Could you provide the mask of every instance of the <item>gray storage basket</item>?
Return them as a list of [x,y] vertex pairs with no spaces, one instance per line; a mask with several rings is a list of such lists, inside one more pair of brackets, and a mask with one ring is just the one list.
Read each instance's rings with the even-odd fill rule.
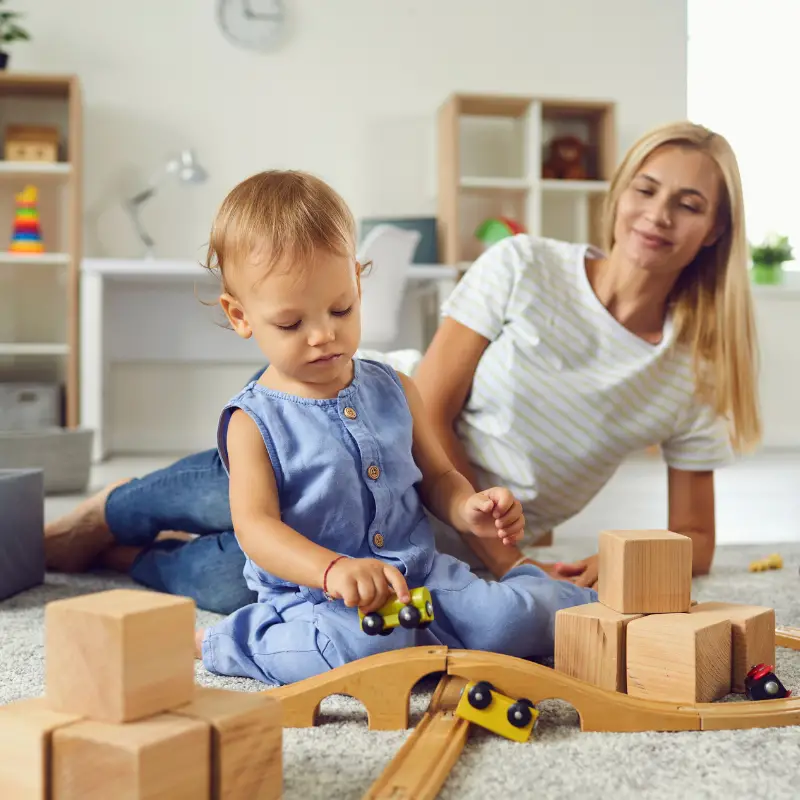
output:
[[89,485],[93,431],[85,429],[47,428],[34,431],[0,431],[0,469],[41,469],[44,473],[44,490],[46,494],[65,493],[84,493]]
[[0,470],[0,599],[5,599],[13,595],[43,583],[45,575],[44,532],[44,504],[43,475],[41,470]]

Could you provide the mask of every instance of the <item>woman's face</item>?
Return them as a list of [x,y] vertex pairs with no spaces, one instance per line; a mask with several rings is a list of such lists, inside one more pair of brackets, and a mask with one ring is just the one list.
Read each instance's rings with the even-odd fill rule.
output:
[[659,274],[676,274],[692,261],[700,249],[714,242],[719,232],[716,224],[720,190],[722,183],[718,167],[712,158],[697,150],[676,145],[666,145],[651,152],[619,199],[615,224],[615,245],[635,267]]

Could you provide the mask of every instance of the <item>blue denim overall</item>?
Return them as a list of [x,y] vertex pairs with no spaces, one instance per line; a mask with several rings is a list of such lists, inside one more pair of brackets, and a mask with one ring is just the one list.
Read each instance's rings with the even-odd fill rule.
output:
[[321,590],[293,584],[265,571],[247,557],[243,575],[258,600],[237,610],[205,632],[202,651],[204,666],[213,673],[254,678],[269,684],[289,684],[366,656],[406,647],[435,644],[528,657],[552,655],[554,645],[554,620],[557,609],[597,601],[596,592],[552,579],[534,565],[524,565],[510,571],[499,581],[486,581],[474,575],[465,563],[436,551],[433,531],[416,487],[422,476],[412,457],[412,419],[401,382],[390,365],[355,358],[353,382],[333,399],[308,399],[277,392],[253,382],[233,398],[221,413],[217,448],[227,471],[226,427],[234,409],[243,409],[257,424],[274,469],[283,521],[305,536],[336,553],[355,558],[374,558],[396,566],[404,575],[410,588],[426,585],[432,596],[436,620],[425,630],[395,629],[390,636],[369,636],[361,631],[357,610],[339,601],[328,601]]

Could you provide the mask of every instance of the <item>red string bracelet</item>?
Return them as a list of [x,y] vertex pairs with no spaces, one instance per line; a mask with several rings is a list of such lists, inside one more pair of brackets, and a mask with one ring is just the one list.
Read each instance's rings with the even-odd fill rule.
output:
[[333,599],[328,592],[327,587],[327,578],[328,574],[331,569],[338,561],[342,559],[347,558],[347,556],[341,555],[332,560],[327,567],[324,573],[323,580],[323,591],[325,595],[329,600],[333,600]]

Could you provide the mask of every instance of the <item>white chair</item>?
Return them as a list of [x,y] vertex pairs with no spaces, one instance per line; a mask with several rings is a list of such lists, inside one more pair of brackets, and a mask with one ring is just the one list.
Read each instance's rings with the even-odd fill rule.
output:
[[372,229],[359,247],[358,257],[361,264],[372,262],[371,266],[362,277],[362,341],[365,345],[378,346],[388,345],[398,338],[400,327],[400,313],[410,266],[422,235],[417,231],[409,230],[383,223]]

